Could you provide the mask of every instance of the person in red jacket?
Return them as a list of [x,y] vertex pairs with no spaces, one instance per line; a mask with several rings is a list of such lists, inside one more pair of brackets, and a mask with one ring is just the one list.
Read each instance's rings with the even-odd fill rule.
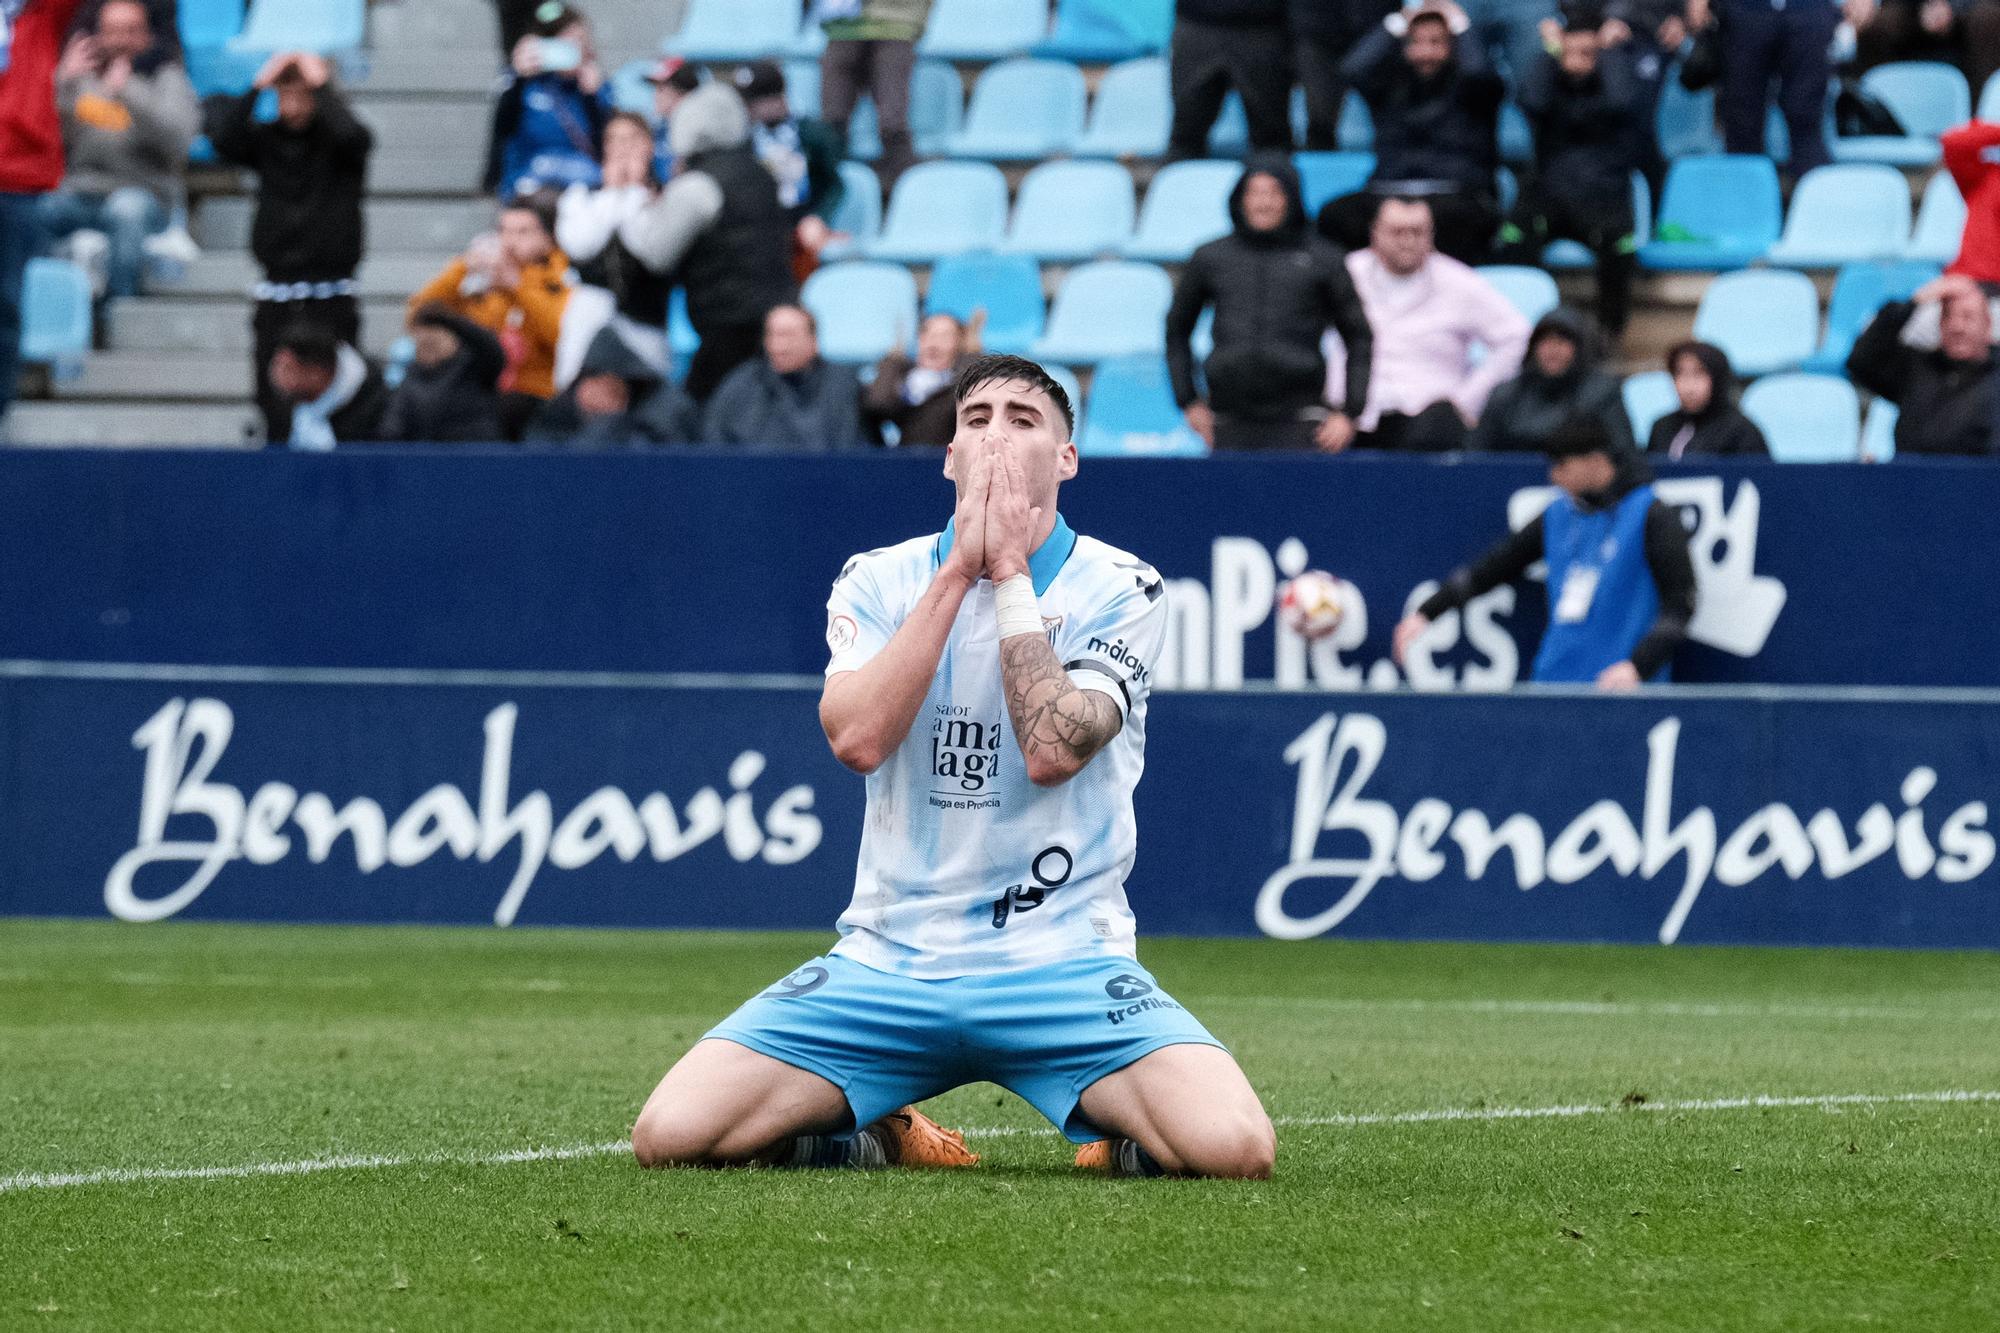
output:
[[54,74],[64,39],[80,0],[0,0],[0,420],[14,397],[19,368],[22,287],[27,260],[41,247],[38,199],[61,184],[64,168],[62,129],[56,102]]
[[1947,269],[1947,273],[1964,275],[1982,283],[2000,283],[2000,123],[1973,120],[1942,135],[1943,160],[1965,200],[1967,211],[1959,255]]

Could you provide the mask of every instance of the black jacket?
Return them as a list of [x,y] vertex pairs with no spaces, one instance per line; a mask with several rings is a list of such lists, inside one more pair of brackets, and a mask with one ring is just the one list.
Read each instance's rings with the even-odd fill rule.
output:
[[1760,428],[1737,407],[1737,385],[1733,369],[1721,349],[1698,343],[1690,350],[1707,371],[1712,385],[1709,403],[1699,414],[1677,409],[1656,421],[1649,435],[1646,452],[1675,460],[1687,454],[1708,455],[1768,456],[1768,447]]
[[1376,167],[1371,180],[1381,182],[1435,181],[1486,194],[1493,192],[1498,164],[1498,117],[1505,90],[1501,79],[1490,67],[1478,41],[1455,37],[1453,58],[1431,77],[1420,77],[1403,57],[1401,39],[1379,24],[1356,44],[1342,64],[1342,72],[1367,103],[1375,126]]
[[718,183],[723,199],[721,214],[693,243],[679,265],[679,276],[686,289],[690,320],[697,330],[757,323],[775,306],[793,299],[796,291],[791,265],[792,219],[777,197],[774,179],[747,145],[703,152],[685,160],[682,170],[704,172]]
[[[1539,452],[1558,426],[1577,416],[1594,416],[1603,421],[1621,453],[1631,453],[1634,448],[1629,419],[1623,405],[1621,381],[1601,368],[1602,353],[1596,329],[1590,321],[1561,307],[1542,318],[1531,335],[1519,374],[1494,390],[1466,447],[1477,450]],[[1551,377],[1542,373],[1535,362],[1535,346],[1550,333],[1567,337],[1578,348],[1572,364],[1562,375]]]
[[1605,52],[1593,74],[1579,81],[1563,73],[1556,57],[1544,55],[1530,66],[1516,97],[1534,132],[1538,192],[1545,198],[1572,200],[1595,209],[1629,209],[1631,196],[1630,173],[1644,166],[1637,130],[1644,108],[1643,89],[1623,51],[1615,48]]
[[702,436],[707,444],[806,450],[845,450],[870,444],[863,434],[858,380],[851,369],[818,359],[794,375],[779,375],[760,354],[736,367],[723,380],[705,407]]
[[[1184,408],[1202,397],[1195,383],[1191,337],[1203,307],[1214,305],[1214,350],[1205,363],[1209,405],[1220,414],[1267,419],[1289,418],[1324,401],[1326,365],[1320,338],[1330,324],[1346,344],[1349,368],[1343,412],[1359,418],[1367,400],[1373,341],[1370,327],[1339,250],[1309,230],[1297,171],[1283,155],[1253,157],[1229,198],[1233,233],[1197,248],[1181,275],[1166,320],[1167,358],[1176,400]],[[1289,202],[1283,223],[1272,232],[1253,232],[1243,219],[1242,197],[1250,177],[1269,174],[1282,184]]]
[[1992,349],[1978,362],[1957,362],[1946,357],[1941,350],[1920,350],[1901,343],[1902,331],[1917,307],[1910,301],[1886,304],[1857,338],[1847,362],[1847,372],[1856,385],[1899,405],[1900,413],[1895,431],[1896,453],[1987,456],[1996,453],[1995,411],[2000,402],[1995,390],[1996,358]]
[[410,365],[402,382],[391,395],[379,428],[379,437],[385,441],[446,443],[502,441],[497,381],[505,366],[505,355],[499,340],[488,330],[460,316],[440,311],[426,310],[421,318],[449,327],[462,344],[456,355],[433,367]]
[[341,95],[330,84],[318,90],[318,111],[304,130],[292,131],[279,122],[259,123],[253,113],[259,93],[253,89],[240,97],[211,99],[207,109],[207,130],[218,156],[259,173],[251,247],[268,280],[277,283],[337,281],[353,277],[364,253],[363,203],[368,157],[374,143],[371,131],[354,116]]
[[1348,46],[1400,7],[1397,0],[1289,0],[1287,7],[1288,26],[1293,37],[1336,47]]
[[577,407],[575,382],[544,406],[531,422],[525,436],[525,443],[598,451],[692,442],[696,436],[697,411],[687,395],[631,349],[615,329],[607,327],[596,334],[581,364],[577,380],[606,373],[626,380],[629,407],[620,414],[587,416]]
[[1175,9],[1177,19],[1224,26],[1240,27],[1255,26],[1275,26],[1285,23],[1287,0],[1178,0]]
[[878,435],[883,424],[896,425],[899,446],[942,446],[950,444],[955,434],[957,405],[955,390],[955,376],[972,358],[962,356],[952,369],[952,376],[917,403],[907,400],[903,385],[915,362],[904,351],[894,350],[877,363],[874,378],[862,392],[861,410],[866,426]]

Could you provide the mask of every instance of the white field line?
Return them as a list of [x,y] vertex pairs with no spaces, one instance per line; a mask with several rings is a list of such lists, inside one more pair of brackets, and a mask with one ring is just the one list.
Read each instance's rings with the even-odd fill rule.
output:
[[[2000,1091],[1950,1090],[1893,1094],[1762,1095],[1639,1103],[1634,1105],[1574,1104],[1534,1107],[1445,1108],[1398,1112],[1277,1117],[1273,1123],[1280,1128],[1355,1127],[1386,1125],[1555,1119],[1648,1112],[1686,1113],[1757,1109],[1841,1108],[1891,1105],[2000,1104]],[[107,1184],[306,1175],[321,1172],[423,1165],[450,1166],[493,1166],[542,1161],[583,1159],[630,1152],[626,1139],[565,1147],[524,1149],[491,1154],[347,1155],[223,1166],[178,1168],[113,1168],[67,1173],[24,1173],[0,1177],[0,1193]],[[964,1129],[969,1139],[1052,1135],[1056,1132],[1047,1126],[995,1126]]]

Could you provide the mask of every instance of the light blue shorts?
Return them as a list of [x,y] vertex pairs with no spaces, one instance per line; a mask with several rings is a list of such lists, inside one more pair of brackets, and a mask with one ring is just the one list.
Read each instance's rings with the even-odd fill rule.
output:
[[1076,1143],[1104,1137],[1082,1114],[1078,1101],[1091,1084],[1165,1046],[1189,1043],[1223,1046],[1135,961],[1117,957],[1087,958],[1009,973],[929,980],[882,972],[841,956],[818,956],[748,1002],[706,1035],[731,1041],[825,1078],[844,1092],[857,1128],[894,1110],[971,1082],[994,1082],[1025,1099]]

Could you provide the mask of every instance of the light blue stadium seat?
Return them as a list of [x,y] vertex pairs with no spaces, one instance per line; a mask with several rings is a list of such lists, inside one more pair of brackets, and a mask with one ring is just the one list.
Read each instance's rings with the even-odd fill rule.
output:
[[57,380],[73,379],[81,371],[92,344],[92,292],[90,278],[83,268],[69,261],[38,257],[29,260],[22,281],[20,359],[27,363],[48,365]]
[[1516,265],[1489,265],[1478,267],[1475,271],[1499,291],[1532,325],[1560,304],[1560,295],[1553,277],[1541,268]]
[[1055,360],[1074,365],[1089,365],[1110,357],[1143,353],[1162,354],[1164,349],[1164,318],[1172,297],[1172,285],[1164,270],[1152,264],[1123,261],[1097,261],[1072,269],[1053,300],[1044,336],[1035,343],[1031,355],[1038,360]]
[[1773,461],[1794,463],[1851,462],[1859,458],[1860,414],[1857,392],[1847,380],[1834,376],[1803,373],[1782,373],[1762,378],[1745,390],[1741,407],[1764,433]]
[[1501,214],[1505,216],[1511,213],[1518,199],[1519,193],[1518,179],[1512,169],[1504,164],[1496,169],[1495,178],[1497,199]]
[[1198,245],[1225,235],[1232,229],[1228,211],[1228,198],[1243,170],[1239,162],[1198,160],[1173,163],[1161,169],[1154,177],[1143,200],[1135,235],[1124,251],[1126,258],[1159,262],[1182,262]]
[[1885,165],[1866,163],[1842,163],[1818,167],[1806,173],[1796,186],[1781,240],[1765,254],[1768,263],[1787,267],[1812,268],[1896,257],[1905,249],[1911,229],[1910,189],[1900,171]]
[[1653,427],[1661,418],[1678,409],[1679,402],[1671,374],[1663,369],[1632,374],[1626,377],[1622,385],[1623,404],[1637,442],[1643,447]]
[[1532,163],[1534,156],[1533,131],[1518,105],[1510,100],[1501,105],[1498,123],[1498,143],[1501,160],[1506,163],[1523,164]]
[[274,52],[284,50],[300,50],[328,54],[357,50],[363,45],[365,34],[365,0],[252,0],[242,31],[224,45],[235,51]]
[[[1653,269],[1735,269],[1759,260],[1781,235],[1782,213],[1777,172],[1770,158],[1746,155],[1714,155],[1680,159],[1672,164],[1655,224],[1654,239],[1640,248],[1642,264]],[[1674,239],[1673,231],[1685,233],[1687,239]]]
[[[912,77],[910,124],[916,153],[927,158],[942,155],[950,138],[959,131],[964,118],[963,86],[955,69],[941,61],[917,61]],[[848,157],[866,161],[877,160],[881,152],[877,114],[871,95],[859,98],[849,122]]]
[[609,81],[614,105],[617,110],[638,115],[651,121],[654,107],[654,87],[644,79],[646,74],[657,62],[656,58],[627,61],[613,72]]
[[700,337],[694,328],[689,317],[684,285],[676,284],[669,301],[667,328],[669,351],[677,359],[689,358],[700,346]]
[[820,65],[818,60],[796,57],[783,61],[787,104],[793,114],[799,117],[817,118],[820,114]]
[[1847,264],[1837,275],[1828,305],[1825,335],[1818,349],[1804,362],[1802,369],[1819,373],[1844,374],[1845,361],[1857,336],[1886,302],[1907,299],[1926,283],[1940,276],[1939,266],[1917,261]]
[[1344,151],[1372,151],[1374,138],[1372,115],[1365,102],[1357,92],[1349,91],[1344,99],[1337,135],[1339,148]]
[[[1557,240],[1545,247],[1541,259],[1543,266],[1554,269],[1582,269],[1594,267],[1595,261],[1589,250],[1575,241]],[[1634,236],[1638,244],[1644,245],[1651,237],[1651,195],[1645,176],[1636,170],[1632,175],[1634,222]]]
[[880,233],[883,212],[880,181],[875,172],[864,164],[852,161],[842,161],[839,168],[844,190],[840,203],[829,220],[830,227],[837,234],[843,233],[851,239],[829,241],[821,256],[828,261],[863,255]]
[[1894,432],[1899,416],[1899,406],[1879,396],[1872,401],[1864,416],[1860,446],[1862,461],[1885,462],[1892,460],[1896,453]]
[[801,302],[818,323],[818,340],[822,356],[831,361],[853,364],[872,363],[894,348],[913,346],[918,324],[916,284],[907,269],[897,264],[856,261],[823,266],[809,277],[801,290]]
[[1987,79],[1979,94],[1975,115],[1977,119],[1989,121],[2000,120],[2000,71]]
[[245,0],[180,0],[176,11],[177,28],[183,48],[190,49],[222,46],[241,32],[245,19]]
[[1967,212],[1967,207],[1955,181],[1947,170],[1938,170],[1927,182],[1918,210],[1912,233],[1902,252],[1905,259],[1945,264],[1952,262],[1959,253]]
[[1172,112],[1167,60],[1154,57],[1125,61],[1107,70],[1099,83],[1085,130],[1072,149],[1077,157],[1156,157],[1166,152]]
[[269,56],[270,52],[237,49],[226,43],[221,45],[184,48],[184,61],[189,80],[198,96],[204,98],[215,95],[237,96],[248,90],[260,68]]
[[1754,270],[1720,274],[1703,294],[1696,313],[1693,336],[1722,348],[1739,374],[1751,376],[1795,369],[1811,356],[1819,341],[1820,323],[1816,289],[1810,279],[1793,271]]
[[1058,61],[1023,58],[996,63],[981,73],[974,88],[962,130],[946,143],[951,156],[1000,160],[1029,160],[1065,152],[1083,133],[1087,96],[1083,75],[1076,65]]
[[969,322],[975,310],[984,309],[987,319],[981,340],[987,352],[1025,354],[1043,334],[1045,319],[1042,279],[1039,265],[1029,255],[1015,254],[968,253],[943,257],[932,270],[925,303],[925,313],[949,313]]
[[1664,79],[1656,120],[1656,128],[1662,153],[1670,161],[1685,157],[1720,154],[1723,150],[1723,142],[1716,128],[1714,88],[1691,92],[1681,86],[1678,78],[1671,75]]
[[1054,26],[1048,38],[1033,49],[1033,55],[1085,64],[1105,64],[1153,54],[1167,49],[1174,16],[1174,0],[1058,0]]
[[1101,361],[1094,372],[1089,403],[1078,436],[1079,453],[1088,456],[1170,456],[1201,457],[1209,453],[1205,442],[1189,427],[1174,400],[1164,358],[1156,354],[1119,357]]
[[806,5],[803,20],[794,38],[786,48],[786,55],[793,58],[815,60],[824,52],[827,42],[827,36],[817,16],[818,5]]
[[1007,213],[1006,181],[997,167],[985,162],[926,162],[907,170],[896,183],[881,234],[868,248],[869,257],[904,263],[929,263],[946,255],[967,251],[997,248],[1004,235]]
[[1075,423],[1075,430],[1080,430],[1084,419],[1085,402],[1080,383],[1074,371],[1059,364],[1047,364],[1042,368],[1062,386],[1069,399]]
[[1136,211],[1131,175],[1121,164],[1099,161],[1053,161],[1034,167],[1022,181],[1003,249],[1053,263],[1077,262],[1119,252],[1132,235]]
[[1297,152],[1292,157],[1300,176],[1305,209],[1309,219],[1316,217],[1322,206],[1331,199],[1356,192],[1364,186],[1375,165],[1373,153],[1338,151],[1334,152]]
[[786,55],[798,35],[801,11],[797,0],[690,0],[680,29],[663,42],[664,52],[703,62],[741,61]]
[[1047,0],[936,0],[917,46],[919,56],[952,61],[992,61],[1023,54],[1046,38],[1049,28]]
[[1868,71],[1860,80],[1861,90],[1882,100],[1905,130],[1904,136],[1867,136],[1832,140],[1834,157],[1840,161],[1871,162],[1902,166],[1920,166],[1938,162],[1941,152],[1938,139],[1945,131],[1970,119],[1972,107],[1971,92],[1960,70],[1942,62],[1908,61],[1882,65]]

